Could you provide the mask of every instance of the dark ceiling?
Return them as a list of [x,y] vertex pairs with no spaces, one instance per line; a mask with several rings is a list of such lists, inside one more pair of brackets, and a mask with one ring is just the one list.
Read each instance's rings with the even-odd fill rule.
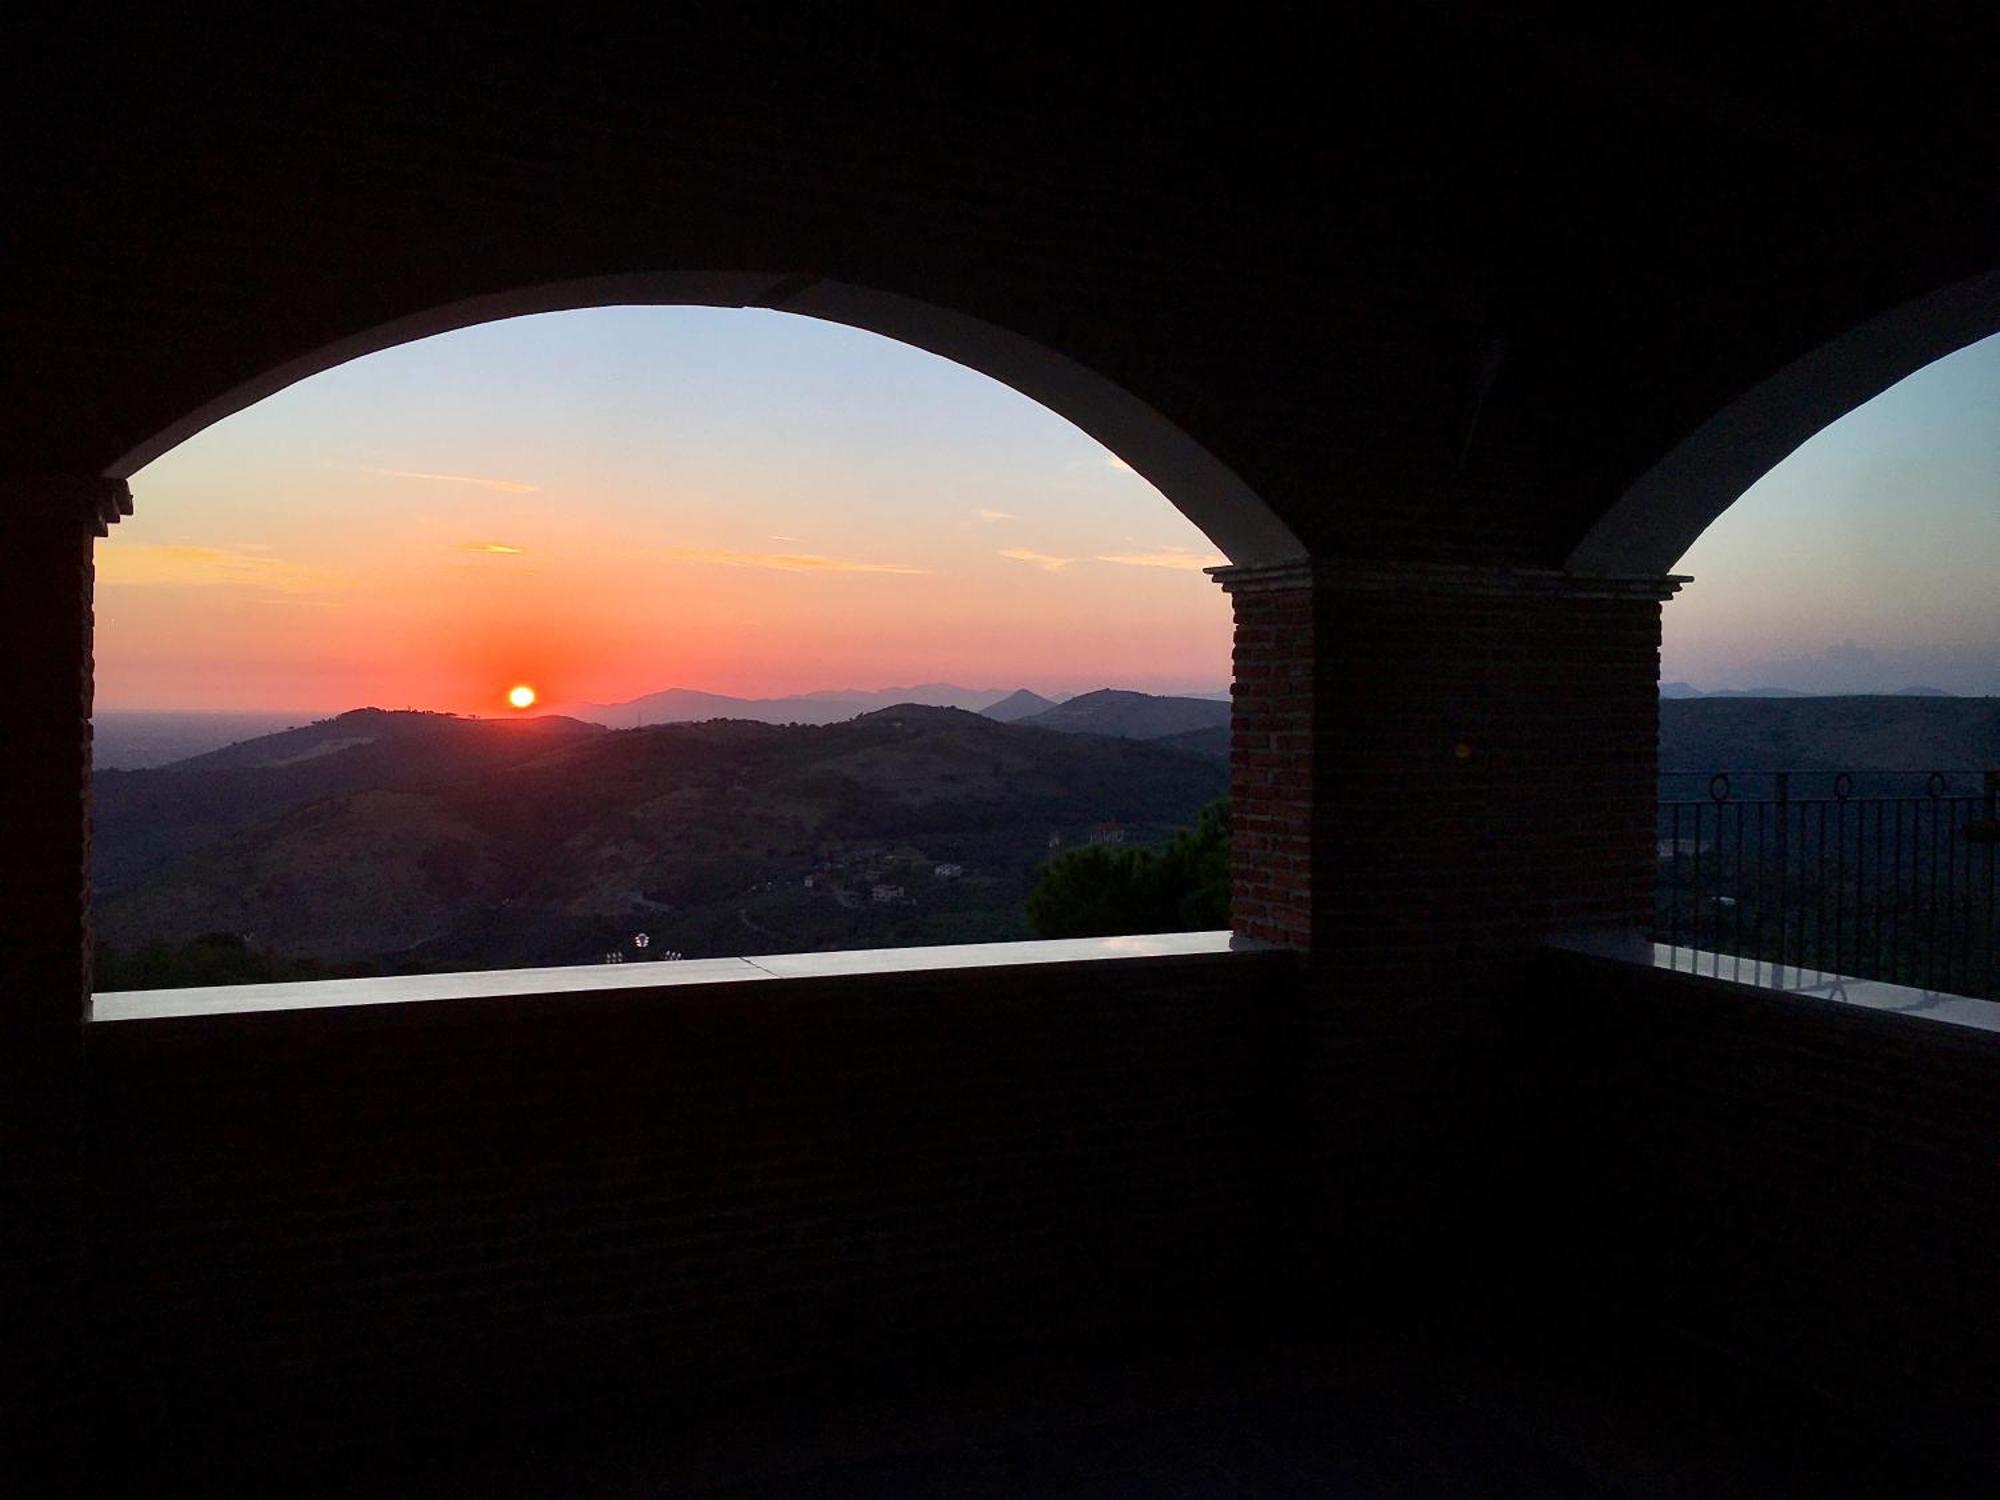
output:
[[1656,457],[1752,383],[1871,315],[1996,262],[1991,22],[1879,19],[1868,32],[1677,25],[1579,33],[1462,7],[1417,8],[1392,31],[1314,33],[1215,26],[1040,30],[991,18],[878,33],[834,19],[739,21],[687,12],[655,30],[428,22],[388,7],[274,13],[248,26],[192,25],[165,12],[11,48],[4,336],[13,379],[0,429],[0,474],[94,473],[208,399],[331,340],[470,295],[621,271],[731,269],[822,275],[926,299],[1010,328],[1074,356],[1153,404],[1236,469],[1317,551],[1553,562]]

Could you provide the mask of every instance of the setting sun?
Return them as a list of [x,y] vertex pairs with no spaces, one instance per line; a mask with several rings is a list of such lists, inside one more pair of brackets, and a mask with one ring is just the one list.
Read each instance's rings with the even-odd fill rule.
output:
[[537,694],[531,686],[520,684],[511,688],[507,694],[507,700],[511,706],[517,709],[525,709],[534,705],[537,700]]

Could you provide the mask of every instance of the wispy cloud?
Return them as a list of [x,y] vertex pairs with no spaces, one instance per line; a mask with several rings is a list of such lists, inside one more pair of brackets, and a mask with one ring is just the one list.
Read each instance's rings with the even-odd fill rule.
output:
[[1002,557],[1036,566],[1048,571],[1060,571],[1078,560],[1072,557],[1062,557],[1022,548],[1010,548],[998,552]]
[[387,477],[446,483],[470,485],[510,493],[538,493],[539,486],[527,483],[499,478],[416,471],[368,468],[365,472]]
[[458,549],[482,554],[503,555],[520,555],[524,549],[504,543],[489,541],[466,541],[458,544]]
[[1196,570],[1223,565],[1227,560],[1219,555],[1198,553],[1175,547],[1168,547],[1149,552],[1101,555],[1097,557],[1097,561],[1130,566],[1190,570]]
[[994,523],[1019,519],[1016,514],[1000,510],[987,508],[979,508],[974,511],[975,516],[988,523]]
[[773,534],[768,539],[797,545],[804,542],[803,538],[792,536]]
[[1127,462],[1115,455],[1108,455],[1106,461],[1106,466],[1116,471],[1132,472],[1131,466]]
[[805,573],[866,573],[912,575],[924,574],[930,570],[895,564],[868,562],[806,554],[764,554],[721,549],[671,548],[662,550],[661,555],[672,560]]
[[354,581],[343,574],[286,561],[252,549],[166,544],[110,545],[98,548],[95,576],[100,584],[119,585],[197,587],[232,587],[279,594],[301,594],[353,587]]

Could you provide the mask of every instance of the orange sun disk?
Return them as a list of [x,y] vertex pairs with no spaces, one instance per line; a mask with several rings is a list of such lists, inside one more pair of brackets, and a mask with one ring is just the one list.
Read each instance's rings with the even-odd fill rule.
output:
[[532,686],[520,684],[511,688],[506,695],[508,703],[515,709],[524,709],[534,706],[538,696]]

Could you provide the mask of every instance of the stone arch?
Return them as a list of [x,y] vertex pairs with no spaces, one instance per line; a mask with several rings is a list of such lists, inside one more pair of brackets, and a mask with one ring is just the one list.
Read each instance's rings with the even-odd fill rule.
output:
[[1659,460],[1607,510],[1566,559],[1567,571],[1590,576],[1666,573],[1713,521],[1771,468],[1819,431],[1925,365],[2000,331],[2000,270],[1948,286],[1894,309],[1817,348],[1739,396]]
[[123,479],[208,426],[304,378],[374,352],[444,332],[522,315],[620,305],[683,305],[769,309],[814,317],[880,334],[948,359],[998,380],[1075,424],[1132,467],[1190,519],[1231,562],[1242,566],[1304,559],[1305,548],[1272,509],[1228,466],[1147,403],[1064,354],[988,322],[916,299],[814,276],[743,273],[642,273],[552,283],[445,304],[330,343],[233,387],[130,449],[104,471],[106,478]]

